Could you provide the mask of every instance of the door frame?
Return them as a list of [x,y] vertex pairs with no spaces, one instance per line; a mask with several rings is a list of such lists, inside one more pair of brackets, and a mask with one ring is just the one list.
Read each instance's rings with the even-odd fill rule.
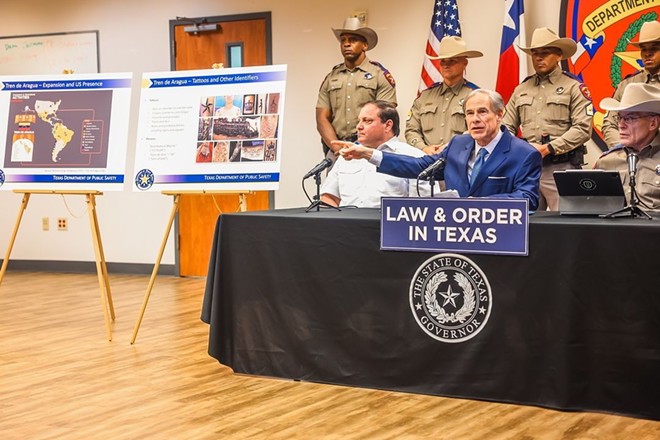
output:
[[[170,70],[175,72],[176,60],[175,27],[188,24],[204,24],[209,23],[254,20],[265,19],[266,46],[266,65],[272,65],[272,20],[270,11],[253,13],[216,16],[195,17],[193,18],[185,17],[179,17],[169,21],[169,25],[170,33],[169,37],[170,43]],[[180,277],[180,254],[179,231],[179,214],[177,210],[174,223],[174,239],[175,253],[174,276]],[[274,206],[274,191],[268,191],[268,202],[271,210]]]
[[198,24],[220,22],[240,21],[249,20],[264,19],[266,27],[266,65],[272,65],[272,26],[271,11],[263,12],[231,15],[198,17],[193,18],[181,17],[169,21],[170,33],[170,70],[175,71],[176,46],[174,38],[175,27],[183,25],[196,23]]

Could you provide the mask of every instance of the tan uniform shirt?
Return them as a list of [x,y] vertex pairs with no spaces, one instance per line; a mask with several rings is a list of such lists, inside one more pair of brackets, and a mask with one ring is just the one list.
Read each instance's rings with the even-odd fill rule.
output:
[[[660,131],[655,137],[649,146],[645,147],[641,151],[637,153],[639,158],[636,175],[636,191],[640,201],[654,211],[660,211]],[[613,149],[605,153],[596,161],[595,168],[609,170],[619,170],[628,202],[630,198],[629,175],[628,173],[627,156],[625,149],[621,146],[618,146]],[[643,210],[646,207],[640,206]]]
[[343,63],[334,67],[324,80],[319,91],[316,107],[330,109],[331,113],[331,123],[339,139],[345,139],[356,133],[359,111],[365,103],[374,100],[383,100],[396,104],[396,95],[394,81],[388,71],[381,66],[365,58],[364,62],[351,71]]
[[536,74],[529,77],[516,87],[506,107],[503,123],[511,133],[515,135],[520,127],[523,137],[529,142],[541,143],[541,139],[544,134],[550,135],[551,143],[556,155],[566,153],[582,145],[590,139],[592,129],[591,125],[593,113],[593,108],[586,89],[580,82],[557,68],[547,76],[543,78]]
[[478,87],[462,78],[458,83],[450,87],[443,83],[437,83],[425,90],[415,99],[408,115],[405,132],[406,141],[411,145],[421,149],[431,145],[442,145],[448,143],[454,135],[463,134],[467,129],[463,107],[463,103],[468,94]]
[[[620,101],[624,90],[627,85],[633,83],[644,83],[653,84],[660,87],[660,74],[652,75],[647,70],[642,70],[628,76],[621,81],[617,87],[613,95],[613,99]],[[603,122],[602,131],[603,137],[608,147],[611,148],[617,145],[620,141],[618,125],[614,120],[614,116],[619,112],[613,111],[609,111]]]

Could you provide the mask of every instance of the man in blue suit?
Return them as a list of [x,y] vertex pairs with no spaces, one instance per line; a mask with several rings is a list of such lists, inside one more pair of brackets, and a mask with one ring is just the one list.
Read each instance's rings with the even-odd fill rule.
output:
[[438,171],[439,178],[444,179],[447,189],[456,189],[461,197],[483,197],[528,199],[530,211],[537,209],[539,200],[539,181],[542,169],[542,156],[536,149],[526,142],[515,137],[501,127],[501,123],[504,112],[504,104],[501,96],[496,92],[483,89],[471,91],[463,103],[467,126],[469,134],[455,136],[444,150],[439,154],[416,158],[388,153],[340,141],[336,145],[342,147],[340,154],[346,159],[365,159],[377,166],[380,172],[400,177],[411,178],[417,177],[421,172],[441,158],[446,161],[444,171]]

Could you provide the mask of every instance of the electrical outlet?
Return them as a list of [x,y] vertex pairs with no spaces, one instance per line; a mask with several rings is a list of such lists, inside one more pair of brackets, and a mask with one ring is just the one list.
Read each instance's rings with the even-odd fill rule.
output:
[[66,218],[58,218],[57,221],[57,227],[59,231],[67,231],[68,229],[68,222]]
[[47,217],[43,217],[42,220],[42,230],[44,231],[48,231],[49,229],[49,218]]

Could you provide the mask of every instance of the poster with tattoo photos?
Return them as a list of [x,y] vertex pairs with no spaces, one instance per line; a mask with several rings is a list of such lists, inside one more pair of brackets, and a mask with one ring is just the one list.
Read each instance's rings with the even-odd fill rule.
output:
[[135,162],[134,191],[208,190],[216,189],[239,190],[276,190],[279,184],[284,102],[286,79],[286,65],[209,70],[148,73],[143,76]]

